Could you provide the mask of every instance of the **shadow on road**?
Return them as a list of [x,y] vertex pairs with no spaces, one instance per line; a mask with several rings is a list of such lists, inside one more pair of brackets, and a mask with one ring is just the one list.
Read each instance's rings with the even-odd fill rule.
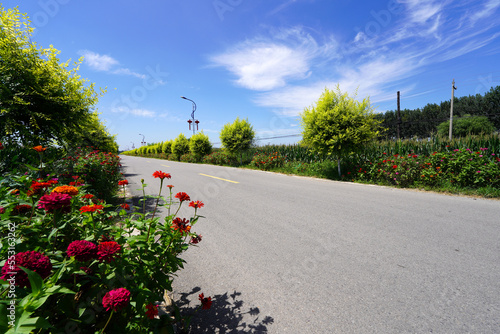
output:
[[[261,316],[258,307],[245,309],[243,300],[240,299],[241,293],[235,291],[230,294],[226,293],[219,295],[212,296],[212,307],[208,310],[201,310],[194,315],[191,324],[189,333],[193,334],[204,333],[222,333],[226,334],[245,333],[268,333],[267,326],[271,325],[275,320],[269,316]],[[188,293],[180,293],[176,302],[184,314],[193,314],[199,308],[200,304],[198,300],[198,296],[201,290],[198,286]],[[190,300],[197,300],[190,306]]]

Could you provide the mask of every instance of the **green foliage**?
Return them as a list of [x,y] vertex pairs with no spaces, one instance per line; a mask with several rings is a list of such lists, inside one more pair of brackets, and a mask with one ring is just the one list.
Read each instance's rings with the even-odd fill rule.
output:
[[202,131],[195,134],[190,138],[189,143],[189,147],[190,151],[195,157],[197,161],[201,161],[202,158],[206,155],[210,154],[212,150],[212,146],[210,142],[209,137],[202,132],[204,131]]
[[218,150],[219,151],[215,151],[208,155],[203,158],[203,162],[208,164],[221,165],[233,165],[236,163],[233,156],[230,155],[225,152]]
[[164,142],[163,141],[162,152],[165,153],[167,156],[172,153],[172,148],[173,140],[169,140]]
[[378,122],[374,118],[371,105],[367,97],[361,102],[356,101],[354,97],[349,97],[347,93],[342,93],[337,85],[336,91],[326,89],[321,96],[316,105],[305,109],[301,116],[302,120],[303,136],[302,142],[312,150],[323,156],[333,156],[340,158],[349,154],[360,150],[365,143],[375,138],[379,133],[377,129]]
[[189,152],[189,142],[187,138],[181,132],[176,138],[173,142],[172,145],[172,153],[176,156],[176,160],[180,160],[180,157],[185,154]]
[[258,153],[255,154],[251,162],[251,165],[261,169],[264,170],[269,170],[283,166],[285,162],[285,158],[278,154],[278,152],[273,152],[272,154]]
[[221,131],[220,135],[220,139],[222,144],[227,152],[232,155],[242,154],[244,152],[250,149],[253,143],[255,135],[253,128],[247,120],[240,120],[239,117],[232,123],[225,124]]
[[0,18],[2,25],[0,32],[0,84],[0,138],[5,141],[18,141],[25,146],[46,145],[53,140],[64,147],[90,144],[114,152],[114,137],[109,135],[92,110],[97,102],[98,96],[94,89],[94,84],[90,84],[77,74],[79,62],[75,63],[74,69],[68,69],[68,62],[62,64],[57,57],[59,52],[51,46],[45,49],[30,40],[33,29],[30,25],[27,17],[16,8],[7,10],[0,6]]
[[180,161],[183,162],[191,163],[195,163],[199,161],[200,161],[196,155],[192,153],[186,153],[180,157]]
[[[454,118],[452,125],[452,137],[465,137],[469,135],[488,135],[492,134],[495,130],[493,123],[490,122],[486,116],[467,116],[459,118]],[[449,136],[449,127],[450,123],[449,120],[438,125],[437,129],[438,135],[445,136]]]

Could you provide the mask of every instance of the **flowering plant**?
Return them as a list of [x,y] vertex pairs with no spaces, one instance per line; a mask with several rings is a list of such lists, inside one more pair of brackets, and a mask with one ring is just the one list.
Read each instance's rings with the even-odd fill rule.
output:
[[[198,213],[205,205],[199,200],[192,201],[189,195],[184,192],[172,193],[173,185],[168,185],[169,193],[167,198],[160,196],[164,178],[171,178],[170,174],[159,171],[154,173],[161,181],[154,212],[147,212],[124,202],[115,207],[102,200],[85,175],[75,175],[73,170],[69,175],[58,175],[58,181],[53,183],[54,175],[48,176],[49,181],[30,174],[9,176],[12,181],[0,183],[0,206],[1,210],[0,231],[5,235],[9,235],[9,242],[0,244],[1,252],[6,255],[0,261],[2,288],[0,306],[0,314],[7,314],[7,308],[13,303],[15,311],[6,326],[0,323],[1,332],[14,333],[21,328],[26,332],[47,333],[73,332],[90,333],[128,333],[173,332],[173,327],[188,329],[190,317],[182,316],[178,308],[172,314],[158,310],[165,292],[171,290],[173,278],[184,262],[180,256],[188,247],[201,243],[202,237],[193,231],[193,227],[200,217]],[[194,210],[194,214],[187,218],[177,216],[183,204]],[[210,297],[202,297],[200,309],[208,309],[212,302]],[[85,178],[85,186],[69,186],[68,182],[78,182]],[[166,207],[167,216],[160,219],[159,210]],[[115,180],[115,190],[120,184]],[[121,182],[122,187],[129,182]]]

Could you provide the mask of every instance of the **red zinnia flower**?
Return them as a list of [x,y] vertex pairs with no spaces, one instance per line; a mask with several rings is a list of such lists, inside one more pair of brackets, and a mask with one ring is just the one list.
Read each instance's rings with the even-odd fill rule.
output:
[[120,180],[118,183],[119,187],[120,186],[128,185],[128,180]]
[[202,304],[202,308],[203,310],[207,310],[211,308],[212,301],[210,297],[205,298],[203,293],[202,292],[199,296],[199,300],[200,300]]
[[23,214],[31,211],[32,207],[31,205],[25,204],[19,204],[21,205],[16,205],[13,210],[14,215]]
[[391,166],[394,168],[392,169],[395,169],[399,166],[396,165]]
[[84,199],[91,199],[95,196],[92,194],[85,194],[85,195],[81,197]]
[[90,205],[81,207],[80,210],[81,213],[90,212],[98,212],[103,210],[103,205],[97,205],[93,204],[95,205]]
[[189,203],[189,207],[194,207],[195,209],[200,208],[204,206],[204,203],[200,201],[193,201]]
[[97,258],[98,246],[91,242],[84,240],[78,240],[70,243],[67,249],[67,254],[70,258],[74,256],[77,261],[86,262]]
[[121,249],[121,247],[117,242],[113,241],[104,241],[106,242],[101,242],[98,246],[98,250],[97,254],[101,262],[106,261],[106,262],[110,262],[114,260],[118,255]]
[[125,203],[124,203],[120,205],[122,208],[126,210],[130,210],[130,208],[129,204]]
[[5,208],[4,207],[0,207],[0,214],[6,213],[5,212]]
[[160,178],[162,180],[165,178],[170,179],[171,177],[172,176],[168,173],[167,173],[160,171],[156,171],[153,173],[153,177],[156,178]]
[[2,143],[0,141],[0,150],[4,149],[4,147]]
[[175,186],[172,185],[167,185],[168,188],[171,189]]
[[71,208],[71,201],[72,197],[70,195],[63,193],[53,193],[55,192],[49,194],[43,195],[40,199],[38,203],[38,208],[43,209],[48,213],[53,213],[57,210],[61,210],[61,212],[66,213],[70,212]]
[[176,194],[175,197],[176,198],[180,200],[180,202],[186,201],[190,201],[190,199],[189,195],[188,195],[184,192],[180,192]]
[[16,286],[25,287],[30,287],[28,276],[19,266],[30,269],[40,275],[44,279],[50,275],[52,269],[52,265],[48,257],[36,251],[29,251],[16,254],[13,259],[9,258],[5,263],[2,269],[2,274],[0,278],[4,280],[13,279]]
[[44,192],[45,188],[51,187],[52,183],[50,182],[44,182],[32,181],[32,183],[30,187],[32,191],[32,194],[40,194],[43,190]]
[[178,217],[172,221],[172,226],[174,230],[177,230],[181,232],[181,234],[187,233],[190,231],[191,227],[191,226],[187,225],[189,224],[189,221],[188,220],[184,218],[182,219]]
[[46,148],[44,148],[40,145],[34,147],[32,148],[38,152],[42,152],[46,150]]
[[154,319],[158,314],[158,310],[157,306],[151,303],[147,305],[146,306],[146,310],[147,308],[146,314],[149,319]]
[[130,302],[130,293],[127,289],[123,288],[119,288],[114,290],[109,291],[103,298],[102,302],[104,307],[106,311],[115,310],[113,311],[118,311],[128,306]]

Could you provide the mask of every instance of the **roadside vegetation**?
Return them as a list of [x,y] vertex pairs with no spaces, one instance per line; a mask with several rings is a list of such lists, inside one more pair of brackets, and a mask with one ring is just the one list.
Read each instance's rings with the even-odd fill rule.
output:
[[[246,123],[245,131],[234,129],[228,142],[227,129],[231,124],[227,124],[221,133],[223,148],[206,150],[203,157],[192,150],[175,161],[201,163],[257,169],[282,173],[372,184],[492,198],[500,198],[500,137],[494,125],[495,117],[500,115],[500,110],[491,117],[465,115],[454,120],[453,140],[448,139],[449,122],[442,122],[436,125],[433,133],[424,138],[397,139],[388,137],[389,129],[385,127],[385,121],[375,114],[367,97],[360,102],[337,89],[325,90],[315,105],[305,109],[302,115],[302,140],[299,144],[256,146],[253,138],[250,124]],[[128,155],[174,160],[165,143],[156,143],[122,153]],[[489,102],[491,95],[500,91],[499,86],[486,94]],[[205,137],[207,148],[211,145]],[[237,118],[234,125],[241,121]],[[416,130],[421,128],[417,123]]]

